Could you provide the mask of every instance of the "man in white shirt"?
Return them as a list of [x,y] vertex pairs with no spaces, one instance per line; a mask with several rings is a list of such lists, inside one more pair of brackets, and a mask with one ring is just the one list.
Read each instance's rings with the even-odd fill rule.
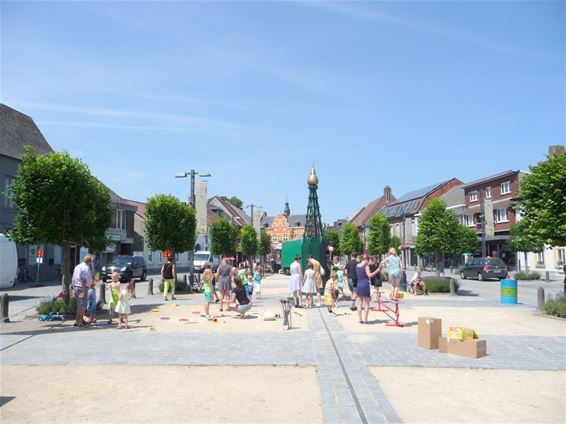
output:
[[91,273],[91,265],[94,258],[89,254],[87,254],[81,263],[76,266],[74,270],[72,279],[74,294],[77,303],[76,314],[76,318],[74,326],[83,326],[83,319],[85,308],[85,302],[87,298],[88,289],[90,286],[92,276]]

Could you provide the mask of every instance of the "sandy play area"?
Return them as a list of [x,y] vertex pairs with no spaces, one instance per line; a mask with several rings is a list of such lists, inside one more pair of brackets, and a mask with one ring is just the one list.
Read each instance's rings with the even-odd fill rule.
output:
[[258,423],[262,422],[279,423],[323,423],[321,398],[314,367],[239,367],[135,366],[124,367],[110,366],[21,366],[2,366],[1,391],[4,400],[11,399],[0,408],[0,420],[3,424],[14,423],[99,423],[118,422],[122,424],[131,423]]
[[562,371],[531,371],[507,370],[399,368],[371,368],[372,372],[387,395],[389,400],[402,420],[407,423],[566,423],[566,373]]
[[388,332],[393,333],[416,334],[418,329],[418,317],[428,316],[442,319],[443,332],[449,326],[458,326],[475,329],[480,335],[499,335],[566,336],[566,320],[558,320],[534,315],[532,310],[524,308],[500,307],[463,307],[413,306],[406,308],[401,301],[400,306],[400,322],[411,324],[406,328],[389,327],[385,326],[385,322],[391,322],[383,312],[376,312],[370,311],[369,318],[370,325],[362,325],[358,323],[356,312],[349,311],[348,304],[342,303],[337,312],[344,315],[339,316],[338,320],[347,332]]

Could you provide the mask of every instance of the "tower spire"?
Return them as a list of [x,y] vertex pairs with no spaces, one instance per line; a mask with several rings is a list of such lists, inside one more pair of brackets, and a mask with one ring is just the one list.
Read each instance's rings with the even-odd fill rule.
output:
[[290,215],[290,209],[287,197],[287,194],[286,196],[285,205],[283,213],[283,214],[287,219]]

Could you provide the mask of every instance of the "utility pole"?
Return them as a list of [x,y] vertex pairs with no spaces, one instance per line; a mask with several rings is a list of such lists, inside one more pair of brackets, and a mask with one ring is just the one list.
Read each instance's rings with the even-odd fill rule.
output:
[[[263,208],[263,206],[256,205],[252,203],[244,207],[247,208],[245,209],[250,208],[251,218],[251,225],[255,230],[254,223],[254,207],[257,208]],[[260,239],[260,235],[259,231],[256,235],[257,240],[259,241]],[[253,272],[253,264],[254,263],[250,263],[250,268]],[[253,262],[253,258],[254,260],[255,258],[256,257],[252,258],[252,262]]]
[[480,235],[481,239],[481,248],[482,256],[484,259],[487,255],[486,236],[486,222],[485,217],[484,194],[484,189],[480,187],[479,191],[480,211],[480,219],[481,231]]

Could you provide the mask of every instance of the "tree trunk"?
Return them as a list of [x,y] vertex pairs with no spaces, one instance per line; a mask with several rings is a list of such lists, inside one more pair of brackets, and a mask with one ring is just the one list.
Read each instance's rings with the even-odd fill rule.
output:
[[70,243],[63,243],[62,248],[62,262],[61,266],[62,286],[62,291],[63,291],[68,293],[71,282],[72,276],[70,272],[69,267]]
[[528,274],[529,269],[528,266],[528,252],[524,252],[525,260],[525,270]]
[[436,277],[440,277],[440,271],[439,264],[440,260],[438,252],[434,255],[435,260],[436,272]]

